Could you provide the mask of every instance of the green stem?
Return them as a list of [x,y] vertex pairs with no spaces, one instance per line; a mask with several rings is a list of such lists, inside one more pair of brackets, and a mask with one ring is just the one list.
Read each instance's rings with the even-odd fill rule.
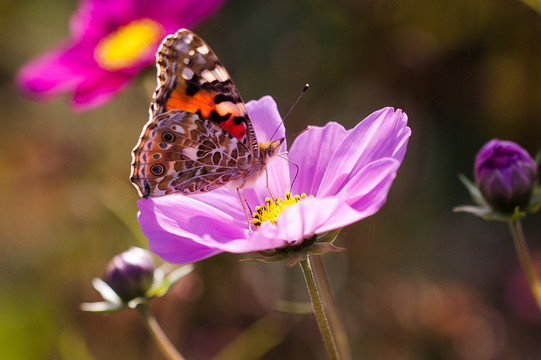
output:
[[147,304],[138,304],[137,309],[141,315],[146,326],[149,331],[153,337],[160,350],[165,357],[170,360],[186,360],[175,348],[169,340],[159,325],[156,319],[152,316],[148,310]]
[[307,254],[307,257],[299,262],[304,275],[316,319],[330,360],[336,360],[340,359],[330,325],[323,306],[315,279],[312,271],[312,267],[310,262],[311,256]]
[[335,339],[338,352],[339,358],[343,360],[351,360],[350,350],[347,336],[332,295],[321,256],[315,256],[311,258],[312,262],[313,273],[322,299],[323,306],[328,318],[331,330]]
[[510,227],[516,250],[526,276],[532,293],[536,301],[538,307],[541,311],[541,290],[540,283],[529,252],[526,243],[520,220],[516,219],[509,222]]

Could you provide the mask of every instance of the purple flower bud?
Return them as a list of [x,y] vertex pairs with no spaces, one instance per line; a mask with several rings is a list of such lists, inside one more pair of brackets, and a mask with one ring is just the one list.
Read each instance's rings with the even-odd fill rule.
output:
[[117,294],[123,301],[127,302],[137,297],[144,296],[146,292],[153,285],[155,265],[154,260],[149,251],[136,247],[132,247],[126,251],[115,256],[109,263],[106,270],[105,281]]
[[494,211],[505,213],[512,213],[517,206],[522,210],[526,209],[529,203],[533,187],[537,177],[537,165],[525,149],[513,142],[509,141],[501,141],[497,139],[493,139],[484,145],[479,152],[476,157],[474,170],[476,183],[485,200],[489,203]]

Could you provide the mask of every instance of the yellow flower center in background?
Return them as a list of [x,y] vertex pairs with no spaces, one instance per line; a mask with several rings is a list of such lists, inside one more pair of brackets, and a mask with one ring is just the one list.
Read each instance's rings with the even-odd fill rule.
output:
[[[277,218],[282,211],[289,206],[299,202],[302,199],[308,197],[304,193],[300,195],[291,196],[290,192],[286,192],[285,198],[281,199],[277,198],[272,199],[268,198],[265,199],[265,206],[256,206],[255,211],[252,215],[252,219],[251,223],[257,228],[265,221],[269,221],[273,224],[275,224]],[[310,197],[314,197],[311,194]]]
[[150,51],[154,52],[153,46],[162,36],[164,30],[160,23],[146,18],[133,21],[119,28],[102,39],[95,48],[94,55],[96,62],[103,68],[110,71],[113,71],[128,67],[136,63]]

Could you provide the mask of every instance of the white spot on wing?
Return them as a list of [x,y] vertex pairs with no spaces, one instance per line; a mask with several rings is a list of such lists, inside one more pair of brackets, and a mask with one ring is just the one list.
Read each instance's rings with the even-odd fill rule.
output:
[[181,134],[185,134],[185,131],[183,127],[176,125],[172,125],[171,127],[171,131],[172,129],[173,131]]
[[197,51],[202,54],[204,55],[208,54],[209,50],[207,46],[203,45],[201,45],[201,46],[197,48]]
[[214,74],[214,73],[208,70],[205,70],[201,72],[201,77],[207,81],[205,82],[209,82],[209,83],[213,81],[218,80]]
[[186,33],[186,34],[182,36],[182,41],[183,39],[184,43],[189,44],[193,41],[193,34],[189,33]]
[[216,76],[218,80],[223,81],[230,79],[230,78],[228,74],[223,66],[217,65],[214,70],[215,76]]
[[186,80],[191,80],[193,78],[194,74],[194,73],[191,69],[186,67],[187,68],[183,68],[182,73],[182,77]]

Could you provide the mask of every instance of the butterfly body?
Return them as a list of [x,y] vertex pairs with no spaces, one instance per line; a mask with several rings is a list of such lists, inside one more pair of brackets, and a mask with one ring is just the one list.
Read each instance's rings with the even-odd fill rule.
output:
[[158,84],[149,110],[150,117],[132,154],[132,167],[130,179],[142,197],[162,196],[174,193],[193,194],[208,192],[225,185],[238,189],[252,184],[262,174],[269,159],[275,155],[283,139],[259,143],[241,97],[222,64],[204,41],[189,30],[183,29],[165,38],[157,52]]

